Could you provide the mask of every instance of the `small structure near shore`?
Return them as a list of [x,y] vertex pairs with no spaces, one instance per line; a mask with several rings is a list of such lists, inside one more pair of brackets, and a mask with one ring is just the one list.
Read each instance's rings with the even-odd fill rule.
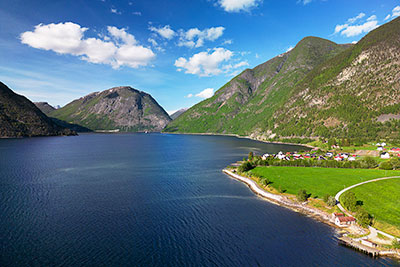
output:
[[377,248],[378,245],[375,243],[367,239],[362,239],[361,242],[361,244],[374,248]]
[[336,225],[340,227],[346,227],[355,224],[356,220],[355,218],[350,216],[346,216],[342,213],[333,213],[332,215],[334,219]]

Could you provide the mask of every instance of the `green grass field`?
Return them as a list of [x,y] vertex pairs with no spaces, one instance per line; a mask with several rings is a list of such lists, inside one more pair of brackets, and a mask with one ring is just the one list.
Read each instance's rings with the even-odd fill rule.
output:
[[[375,220],[384,224],[386,223],[394,226],[400,229],[400,178],[396,179],[379,181],[363,185],[352,189],[351,191],[355,193],[357,198],[358,199],[363,201],[363,206],[370,214],[374,216]],[[376,227],[379,229],[385,226],[377,224]],[[384,231],[388,229],[386,229],[380,229]]]
[[271,186],[277,189],[280,187],[286,190],[286,193],[295,194],[301,189],[305,189],[313,197],[322,198],[326,193],[333,196],[342,189],[351,185],[376,178],[392,176],[400,176],[400,171],[390,171],[370,169],[346,169],[306,167],[257,167],[249,172],[267,178],[272,182]]

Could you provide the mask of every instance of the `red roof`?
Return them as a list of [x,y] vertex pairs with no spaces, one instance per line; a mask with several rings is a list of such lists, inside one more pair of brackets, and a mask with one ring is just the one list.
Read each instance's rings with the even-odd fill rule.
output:
[[344,214],[342,213],[338,213],[336,212],[332,214],[335,216],[344,216]]
[[348,216],[346,217],[338,217],[339,221],[342,222],[348,222],[355,221],[355,218],[353,217]]

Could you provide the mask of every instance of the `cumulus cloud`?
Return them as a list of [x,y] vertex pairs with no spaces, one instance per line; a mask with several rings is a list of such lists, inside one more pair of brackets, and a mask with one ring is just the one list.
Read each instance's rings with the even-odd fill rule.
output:
[[150,30],[159,34],[160,36],[169,40],[173,38],[175,35],[176,34],[174,30],[173,31],[169,25],[166,25],[166,26],[158,28],[154,27],[153,26],[149,28]]
[[360,19],[363,19],[361,18],[365,17],[366,14],[361,12],[362,13],[360,13],[356,16],[352,18],[350,18],[348,19],[348,23],[352,24],[353,23]]
[[123,13],[119,11],[115,8],[111,8],[110,11],[115,14],[121,15]]
[[257,7],[262,0],[219,0],[218,2],[221,7],[227,12],[232,12],[249,11],[251,8],[256,7]]
[[21,42],[34,48],[53,51],[59,54],[68,54],[78,56],[83,60],[93,63],[109,64],[114,68],[118,68],[125,65],[134,68],[147,65],[156,56],[151,49],[139,45],[134,36],[126,32],[125,28],[119,29],[112,26],[107,27],[108,35],[105,35],[103,39],[93,38],[85,38],[84,35],[88,29],[72,22],[65,22],[56,24],[52,23],[47,25],[42,24],[36,25],[34,31],[23,32],[20,36]]
[[212,97],[214,94],[214,89],[212,88],[208,88],[206,89],[205,89],[199,93],[194,96],[199,97],[204,99]]
[[214,88],[208,88],[206,89],[205,89],[199,93],[195,94],[195,95],[191,93],[186,96],[186,98],[190,98],[195,97],[203,98],[204,99],[212,97],[214,94]]
[[396,6],[392,11],[392,13],[387,15],[385,18],[385,20],[391,19],[392,17],[392,19],[397,17],[400,16],[400,6]]
[[352,37],[357,36],[364,33],[367,33],[376,28],[379,26],[378,23],[376,15],[373,15],[369,17],[358,25],[353,25],[355,22],[360,20],[365,17],[365,13],[361,13],[356,16],[347,20],[347,23],[339,25],[336,25],[334,32],[334,34],[338,34],[339,33],[344,36],[348,37]]
[[376,20],[374,21],[368,21],[362,24],[358,25],[349,26],[341,32],[341,35],[345,35],[347,37],[351,37],[359,35],[363,33],[367,33],[376,28],[379,26],[377,21]]
[[195,47],[197,48],[203,46],[205,40],[211,41],[215,41],[216,40],[223,35],[225,28],[221,26],[217,27],[213,27],[202,30],[200,30],[197,28],[192,28],[186,31],[180,30],[180,36],[178,44],[178,46],[184,46],[192,48]]
[[194,55],[188,59],[181,57],[175,61],[175,65],[179,71],[185,70],[185,73],[193,74],[201,76],[207,76],[218,75],[224,71],[220,68],[221,63],[228,60],[232,57],[233,53],[229,50],[222,48],[214,48],[213,50],[206,52],[201,52]]

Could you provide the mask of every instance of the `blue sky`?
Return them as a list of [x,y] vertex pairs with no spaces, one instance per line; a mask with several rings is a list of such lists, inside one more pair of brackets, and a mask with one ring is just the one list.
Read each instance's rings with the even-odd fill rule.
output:
[[0,80],[17,92],[26,96],[33,101],[46,101],[53,105],[64,105],[75,99],[95,91],[100,91],[116,86],[127,85],[149,93],[168,111],[191,106],[209,96],[245,68],[252,68],[288,50],[305,36],[318,36],[339,43],[357,42],[369,31],[400,15],[400,1],[384,0],[287,0],[283,1],[261,0],[130,0],[124,1],[102,0],[61,0],[57,1],[41,0],[1,0],[0,5]]

